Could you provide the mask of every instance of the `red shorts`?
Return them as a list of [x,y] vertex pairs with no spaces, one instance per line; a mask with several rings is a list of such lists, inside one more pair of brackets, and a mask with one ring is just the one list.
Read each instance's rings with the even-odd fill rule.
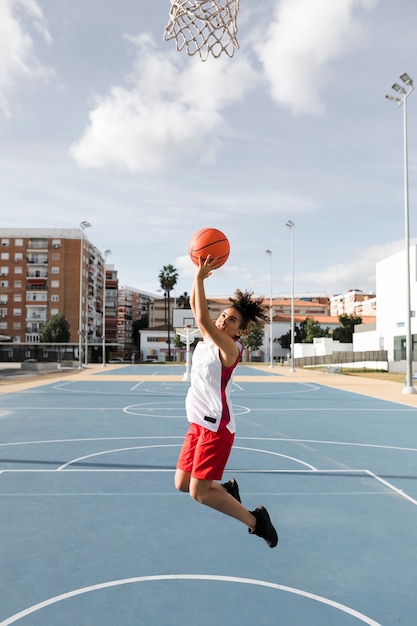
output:
[[191,474],[191,477],[203,480],[221,480],[226,465],[231,451],[234,439],[234,435],[227,428],[223,428],[218,432],[213,432],[197,424],[191,423],[187,433],[178,459],[177,468],[183,471]]

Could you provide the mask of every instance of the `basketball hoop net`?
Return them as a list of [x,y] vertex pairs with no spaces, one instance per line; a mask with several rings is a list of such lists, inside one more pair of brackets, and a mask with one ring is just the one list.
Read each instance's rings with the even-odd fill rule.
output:
[[170,19],[164,31],[164,41],[176,39],[176,47],[179,52],[185,47],[187,52],[190,56],[198,53],[202,61],[206,61],[209,55],[217,58],[224,52],[231,58],[239,47],[237,39],[237,16],[239,8],[239,0],[171,0]]

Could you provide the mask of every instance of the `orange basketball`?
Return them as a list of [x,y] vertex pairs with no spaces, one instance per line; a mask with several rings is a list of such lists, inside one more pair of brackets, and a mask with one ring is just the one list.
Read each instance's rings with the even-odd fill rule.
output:
[[213,258],[218,258],[219,267],[223,265],[228,259],[230,252],[230,244],[225,234],[218,230],[213,228],[203,228],[195,233],[191,238],[188,248],[188,253],[192,261],[197,266],[199,257],[200,255],[203,261],[210,255]]

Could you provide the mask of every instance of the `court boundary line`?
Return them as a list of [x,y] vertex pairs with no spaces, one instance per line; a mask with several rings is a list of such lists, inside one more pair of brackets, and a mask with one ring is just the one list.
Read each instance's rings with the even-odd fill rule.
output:
[[109,581],[81,588],[55,596],[21,611],[0,622],[0,626],[8,626],[33,613],[64,600],[95,591],[127,584],[158,581],[187,580],[199,580],[221,582],[228,582],[258,586],[264,587],[301,596],[328,606],[351,616],[370,626],[381,626],[383,625],[360,612],[346,605],[317,594],[299,589],[297,588],[261,580],[229,576],[194,574],[166,574],[162,575],[144,576]]
[[[399,496],[417,507],[417,500],[413,498],[403,490],[396,487],[391,483],[368,469],[327,469],[323,470],[313,469],[295,469],[291,470],[277,469],[243,469],[229,468],[228,472],[234,472],[242,474],[294,474],[313,475],[317,476],[322,475],[326,475],[330,476],[335,475],[353,475],[369,477],[385,486],[393,493]],[[87,473],[87,474],[96,473],[174,473],[176,468],[108,468],[84,468],[62,469],[58,468],[54,469],[16,469],[12,468],[0,470],[0,475],[7,474],[52,474]],[[1,494],[1,496],[9,496],[14,494]],[[83,495],[81,491],[79,495]]]
[[[326,445],[372,448],[381,449],[411,452],[417,452],[417,447],[394,446],[382,444],[365,443],[344,441],[321,440],[311,439],[288,438],[276,437],[257,437],[237,436],[235,439],[236,443],[241,440],[248,441],[275,441],[295,443],[310,443]],[[16,446],[65,443],[112,441],[133,441],[156,440],[183,440],[183,435],[179,436],[171,435],[163,435],[159,436],[128,436],[106,437],[93,437],[28,441],[10,442],[0,442],[0,447],[11,447]]]

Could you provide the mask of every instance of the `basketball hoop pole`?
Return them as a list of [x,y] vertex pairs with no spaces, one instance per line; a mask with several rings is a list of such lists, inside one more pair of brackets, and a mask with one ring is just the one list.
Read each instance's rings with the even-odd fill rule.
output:
[[186,342],[186,370],[183,376],[183,380],[188,382],[191,380],[190,367],[190,361],[191,363],[190,354],[190,349],[191,337],[193,337],[199,333],[199,329],[193,329],[189,326],[182,328],[177,328],[176,332],[180,337],[185,338]]

